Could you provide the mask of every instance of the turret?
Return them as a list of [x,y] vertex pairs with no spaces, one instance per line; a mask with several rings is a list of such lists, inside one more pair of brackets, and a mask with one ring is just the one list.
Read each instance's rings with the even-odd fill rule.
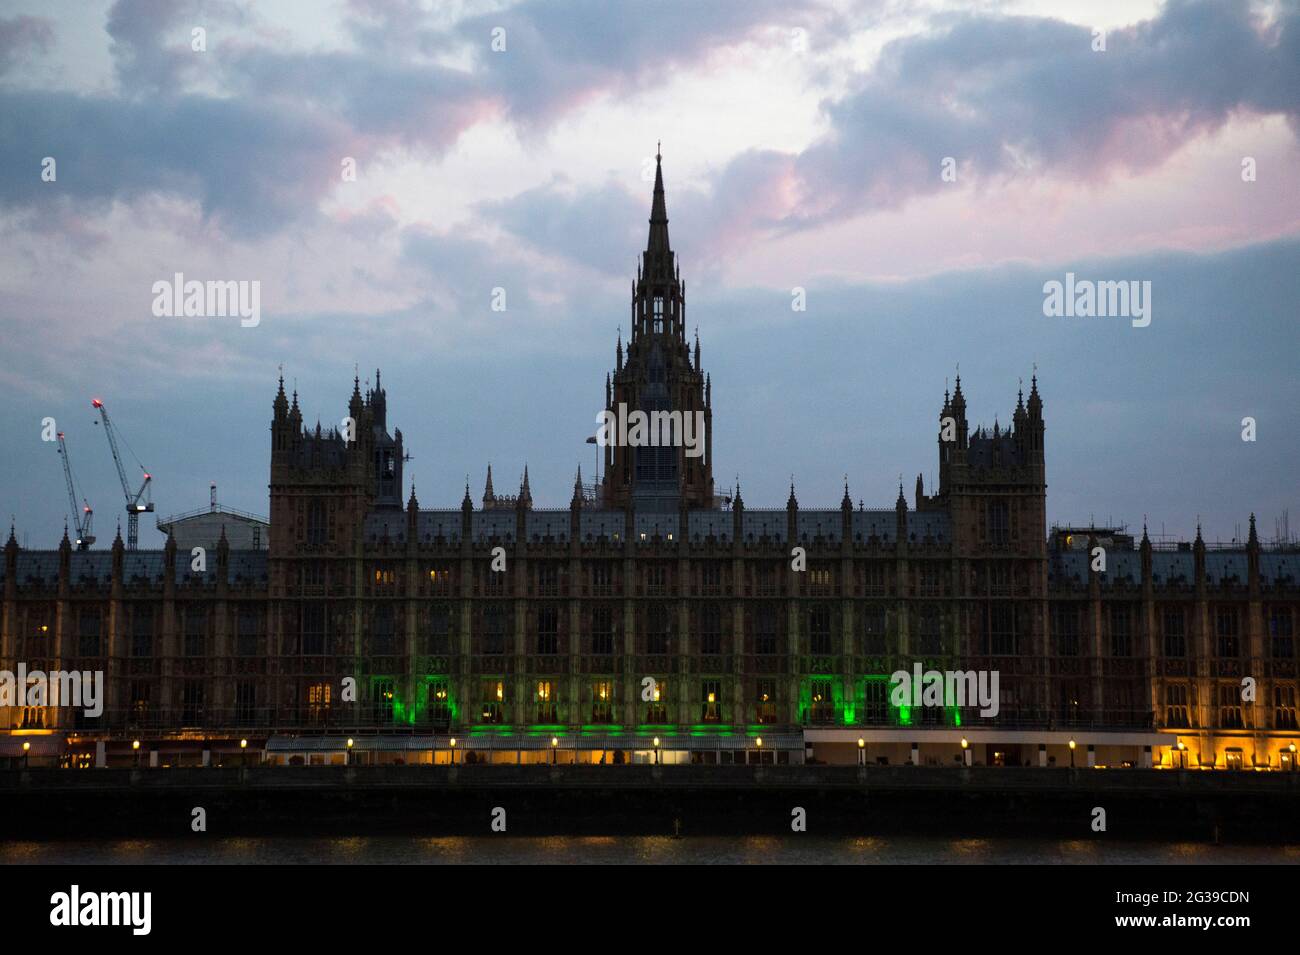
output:
[[902,482],[900,480],[898,496],[895,507],[896,513],[896,537],[900,547],[904,547],[908,539],[908,507],[903,492]]
[[798,542],[798,517],[799,507],[795,492],[793,477],[791,479],[790,492],[787,502],[787,544],[792,545]]
[[523,475],[518,500],[519,506],[524,509],[532,509],[533,503],[530,488],[528,467],[526,463]]

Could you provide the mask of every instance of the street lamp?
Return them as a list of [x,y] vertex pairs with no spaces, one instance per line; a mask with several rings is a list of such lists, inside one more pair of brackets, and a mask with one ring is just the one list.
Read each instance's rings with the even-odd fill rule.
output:
[[657,766],[660,762],[660,747],[661,743],[660,738],[656,736],[653,739],[653,745],[655,752],[655,763]]
[[354,742],[353,738],[347,738],[346,743],[347,750],[346,757],[346,765],[352,765],[352,751],[354,746]]
[[139,740],[137,739],[132,741],[132,748],[134,755],[134,764],[138,769],[139,765],[139,752],[141,744]]
[[758,761],[758,765],[762,765],[761,754],[761,750],[763,745],[763,741],[761,737],[756,737],[755,742],[756,750],[759,755]]
[[1288,750],[1290,754],[1290,772],[1296,772],[1296,764],[1297,746],[1294,742],[1288,745]]
[[454,737],[449,740],[450,754],[450,759],[451,765],[455,766],[455,750],[457,745],[457,741]]
[[1071,768],[1075,768],[1075,758],[1076,740],[1070,739],[1068,745],[1070,750],[1071,764]]
[[861,737],[857,740],[858,754],[858,759],[859,765],[865,765],[865,740]]
[[28,757],[31,746],[30,741],[24,741],[22,745],[24,765],[26,769],[28,765]]
[[1185,757],[1186,745],[1180,739],[1177,746],[1179,753],[1179,769],[1185,769],[1186,767]]
[[557,763],[559,741],[557,737],[553,736],[551,740],[552,754],[552,765],[556,765]]
[[972,761],[972,754],[969,748],[969,740],[963,736],[960,741],[962,752],[964,766],[969,767]]

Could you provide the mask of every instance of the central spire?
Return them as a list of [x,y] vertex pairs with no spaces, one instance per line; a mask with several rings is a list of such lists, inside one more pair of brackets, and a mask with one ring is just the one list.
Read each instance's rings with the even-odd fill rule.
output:
[[656,173],[646,252],[647,258],[671,252],[668,231],[668,218],[666,212],[666,204],[662,173],[662,154],[657,148],[656,159]]

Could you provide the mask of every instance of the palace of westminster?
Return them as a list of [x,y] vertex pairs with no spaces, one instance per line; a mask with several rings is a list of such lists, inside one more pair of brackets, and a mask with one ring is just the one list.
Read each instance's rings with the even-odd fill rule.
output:
[[[347,409],[356,435],[308,428],[281,380],[270,426],[269,524],[215,511],[170,523],[163,550],[81,549],[64,537],[57,550],[22,549],[11,527],[1,566],[0,669],[102,671],[105,708],[97,718],[71,707],[0,707],[0,757],[42,758],[54,765],[188,764],[223,763],[254,752],[266,762],[858,763],[1294,769],[1298,731],[1295,627],[1300,611],[1300,549],[1258,540],[1253,515],[1246,544],[1154,543],[1113,528],[1047,528],[1044,406],[1036,378],[1004,429],[969,428],[960,377],[938,413],[956,432],[938,440],[938,486],[868,511],[845,497],[832,509],[801,508],[793,487],[784,508],[758,510],[713,482],[711,383],[685,333],[685,292],[670,244],[661,169],[657,170],[647,244],[633,289],[631,336],[605,383],[605,407],[703,413],[703,454],[671,446],[604,446],[602,478],[590,486],[577,479],[567,508],[535,509],[526,472],[516,494],[496,494],[490,468],[481,501],[466,494],[456,509],[425,509],[403,488],[403,434],[388,423],[384,388],[355,383]],[[935,671],[998,671],[1001,698],[995,717],[982,717],[977,705],[895,706],[889,676],[918,662]],[[205,566],[197,570],[191,544],[211,543]]]

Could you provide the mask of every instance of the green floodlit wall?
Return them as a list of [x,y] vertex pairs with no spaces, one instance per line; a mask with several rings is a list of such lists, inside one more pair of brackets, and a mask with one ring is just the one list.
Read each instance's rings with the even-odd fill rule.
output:
[[440,685],[444,692],[450,721],[454,724],[458,721],[459,707],[452,693],[450,680],[444,675],[425,675],[416,685],[414,701],[404,697],[401,691],[401,681],[395,677],[371,677],[371,699],[377,699],[382,683],[391,683],[393,687],[391,698],[393,723],[413,726],[420,722],[428,721],[431,707],[437,704],[435,687]]
[[[867,712],[866,700],[868,683],[879,683],[884,685],[883,695],[886,702],[887,724],[897,726],[913,726],[913,706],[894,706],[890,691],[890,675],[873,674],[854,680],[852,699],[845,699],[842,679],[830,677],[832,702],[837,723],[847,726],[857,725],[858,714]],[[806,679],[801,683],[799,713],[800,721],[806,724],[812,705],[812,679]],[[951,693],[947,693],[945,698],[946,724],[961,727],[961,716]],[[822,677],[818,680],[823,682],[828,678]]]
[[[460,708],[451,691],[451,681],[444,675],[426,675],[417,683],[414,701],[403,696],[400,681],[394,677],[371,677],[371,699],[376,698],[383,683],[392,683],[391,703],[394,724],[411,726],[428,721],[431,707],[436,705],[435,688],[440,685],[447,696],[445,700],[451,724],[459,724]],[[852,698],[845,697],[843,679],[832,675],[816,677],[817,681],[829,683],[835,722],[845,726],[857,725],[858,714],[866,712],[867,684],[883,683],[888,726],[913,726],[913,706],[893,706],[889,689],[890,675],[872,674],[854,680]],[[799,720],[806,725],[812,708],[812,677],[800,683]],[[711,724],[697,724],[683,728],[693,736],[717,735],[730,736],[737,734],[731,727]],[[531,735],[567,733],[568,724],[527,724],[519,729]],[[583,735],[622,735],[622,724],[581,724]],[[634,727],[638,735],[669,735],[678,728],[675,724],[642,724]],[[474,724],[469,730],[481,734],[509,734],[515,730],[510,724]],[[961,727],[960,712],[949,692],[945,700],[946,725]],[[758,724],[746,727],[746,735],[761,735],[764,727]]]

